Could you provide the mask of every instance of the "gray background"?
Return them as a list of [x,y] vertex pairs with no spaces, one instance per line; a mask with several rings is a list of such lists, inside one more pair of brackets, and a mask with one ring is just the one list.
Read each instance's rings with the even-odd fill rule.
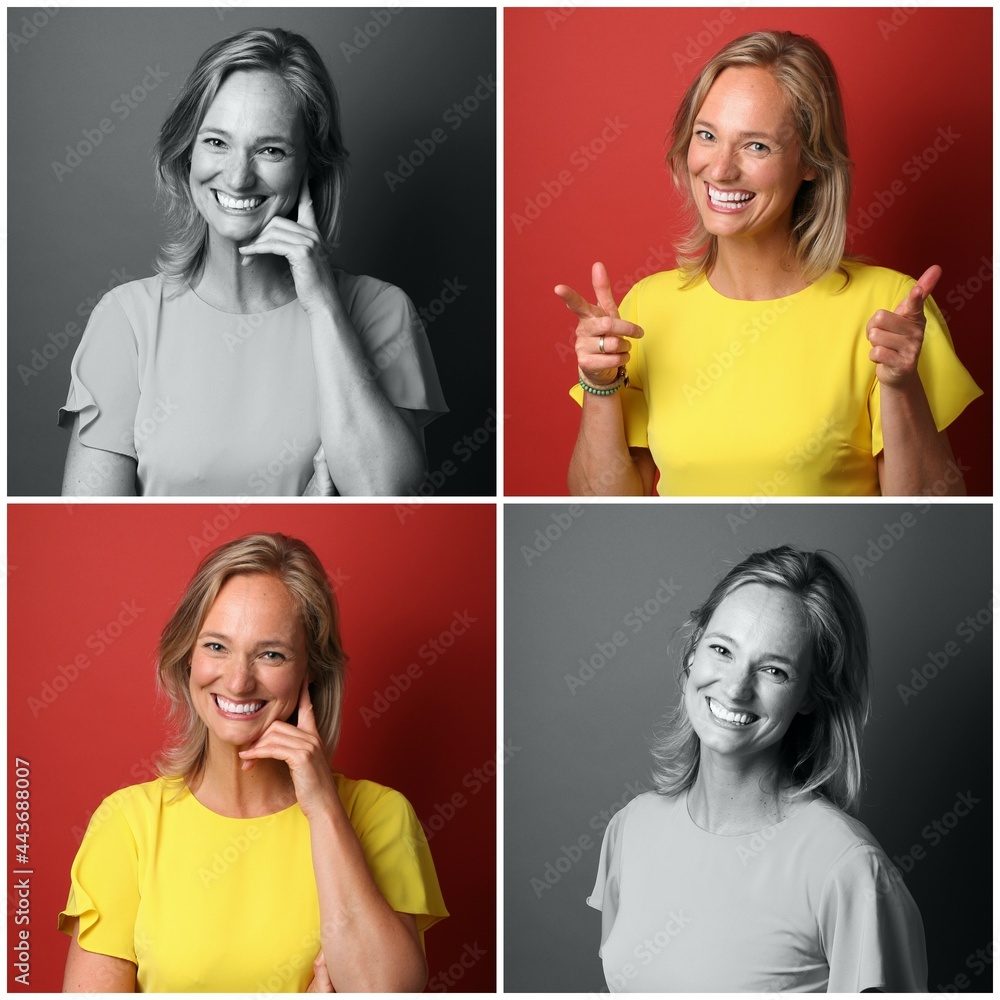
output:
[[[341,9],[242,8],[220,5],[201,8],[151,9],[59,8],[49,17],[36,8],[8,9],[8,31],[25,41],[8,45],[8,190],[9,194],[8,333],[8,494],[58,495],[69,435],[56,427],[57,410],[66,397],[71,359],[90,310],[119,274],[129,280],[148,276],[163,231],[154,192],[151,151],[168,110],[201,53],[213,42],[250,27],[278,26],[301,33],[314,44],[330,71],[341,98],[344,137],[352,159],[338,263],[352,273],[368,273],[401,286],[418,308],[431,306],[452,278],[467,288],[427,328],[450,412],[427,428],[429,470],[454,468],[435,492],[447,495],[495,494],[495,288],[496,92],[454,130],[442,115],[474,92],[479,76],[496,78],[496,13],[494,9],[408,9],[392,14],[386,25],[371,25],[373,8]],[[408,179],[390,191],[384,175],[437,127],[448,137]],[[57,179],[53,166],[106,118],[115,126],[72,172]],[[26,365],[73,321],[79,328],[36,377],[21,377],[17,365]],[[150,67],[168,75],[131,108],[115,101],[142,84]],[[475,452],[452,449],[478,430]]]
[[[991,691],[991,508],[986,505],[794,505],[773,503],[761,506],[705,505],[506,505],[504,523],[505,575],[505,737],[523,749],[506,765],[504,785],[505,990],[605,991],[599,951],[600,913],[588,907],[606,817],[649,781],[648,739],[678,695],[675,630],[729,567],[751,551],[784,543],[831,550],[847,564],[868,616],[874,673],[873,718],[866,731],[863,759],[870,777],[860,816],[890,856],[904,857],[916,843],[927,851],[904,878],[924,918],[932,993],[966,975],[970,992],[992,990],[991,965],[976,975],[966,960],[991,946],[992,716]],[[905,706],[897,688],[950,640],[961,652]],[[628,642],[574,694],[565,679],[619,630]],[[960,792],[982,800],[933,847],[922,830],[951,811]],[[682,589],[636,632],[623,623],[632,608],[654,598],[661,579]],[[582,836],[591,840],[550,889],[536,890],[530,880],[540,878]],[[955,631],[967,616],[981,614],[989,623],[968,642]],[[855,559],[881,540],[884,552],[871,566],[859,566]],[[904,512],[913,526],[899,529]],[[897,524],[898,541],[886,530]]]

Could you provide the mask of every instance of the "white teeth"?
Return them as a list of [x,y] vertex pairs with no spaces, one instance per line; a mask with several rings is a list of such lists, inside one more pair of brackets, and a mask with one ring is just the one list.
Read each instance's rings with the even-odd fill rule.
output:
[[220,204],[227,209],[240,210],[251,210],[263,203],[264,197],[258,197],[247,199],[233,199],[217,191],[215,191],[216,197]]
[[225,712],[239,714],[253,714],[263,707],[264,702],[256,702],[240,703],[230,702],[220,696],[216,695],[216,701],[220,708]]
[[709,187],[709,194],[710,198],[713,203],[744,203],[748,201],[753,197],[753,193],[729,192],[720,191]]
[[749,714],[729,712],[712,699],[708,699],[710,709],[715,717],[731,723],[742,725],[747,725],[757,717]]

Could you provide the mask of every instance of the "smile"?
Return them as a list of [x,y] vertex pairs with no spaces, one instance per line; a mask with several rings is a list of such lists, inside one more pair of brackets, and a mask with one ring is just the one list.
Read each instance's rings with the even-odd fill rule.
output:
[[713,717],[720,722],[726,723],[733,726],[740,727],[750,725],[759,720],[759,716],[750,713],[730,711],[710,697],[706,698]]
[[264,196],[257,196],[239,199],[231,197],[217,190],[212,189],[217,202],[220,206],[228,211],[247,214],[251,213],[261,206],[268,199]]
[[248,719],[257,716],[267,703],[266,701],[231,701],[217,694],[212,694],[213,699],[220,714],[228,718]]
[[732,213],[742,211],[755,197],[754,193],[743,191],[725,191],[715,188],[711,185],[706,183],[706,187],[709,204],[714,210],[725,213]]

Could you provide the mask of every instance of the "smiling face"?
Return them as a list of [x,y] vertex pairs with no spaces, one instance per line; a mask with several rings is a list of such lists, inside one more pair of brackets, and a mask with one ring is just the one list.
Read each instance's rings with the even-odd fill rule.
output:
[[307,642],[298,607],[289,590],[277,578],[263,573],[233,575],[223,586],[200,628],[191,656],[190,693],[194,707],[209,729],[209,744],[245,745],[260,737],[274,720],[286,721],[297,706],[302,682],[308,670]]
[[796,714],[808,710],[808,695],[811,666],[811,637],[800,602],[784,589],[751,582],[738,587],[721,601],[695,647],[684,691],[685,706],[695,732],[701,740],[703,755],[706,750],[723,756],[736,755],[748,759],[759,756],[776,757],[780,743]]
[[696,116],[687,156],[690,188],[707,232],[719,237],[779,234],[786,237],[790,233],[793,202],[803,181],[816,179],[816,171],[802,168],[800,146],[788,101],[771,73],[760,67],[728,67],[718,76]]
[[195,206],[208,223],[213,236],[244,246],[275,216],[287,217],[297,205],[300,184],[307,165],[306,138],[301,116],[289,89],[276,74],[259,71],[235,71],[226,78],[208,109],[198,131],[191,153],[190,185]]

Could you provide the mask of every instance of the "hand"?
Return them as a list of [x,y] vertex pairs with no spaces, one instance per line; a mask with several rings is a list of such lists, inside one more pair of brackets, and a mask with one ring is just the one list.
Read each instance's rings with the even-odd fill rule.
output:
[[335,487],[326,462],[325,451],[322,444],[313,459],[314,473],[307,484],[302,496],[333,496],[335,492]]
[[242,265],[248,265],[254,255],[273,254],[284,256],[288,260],[298,299],[303,308],[310,314],[322,309],[330,295],[337,295],[333,277],[326,262],[327,254],[315,220],[307,175],[303,175],[299,193],[297,222],[281,217],[272,218],[251,243],[238,249],[243,256]]
[[321,949],[313,963],[314,976],[305,992],[335,992],[333,986],[332,981],[329,975],[322,950]]
[[[619,366],[629,363],[630,346],[625,337],[636,339],[643,337],[643,330],[634,324],[621,319],[612,294],[606,269],[602,263],[594,263],[592,270],[592,283],[598,305],[590,304],[569,286],[557,285],[554,291],[579,318],[576,334],[576,350],[579,367],[593,384],[610,383],[616,379]],[[600,337],[604,335],[604,352],[600,352]]]
[[299,696],[297,726],[281,721],[274,721],[258,739],[245,750],[239,752],[243,771],[252,768],[255,759],[266,758],[281,760],[288,765],[298,803],[308,819],[320,816],[324,811],[338,808],[339,800],[331,772],[317,728],[309,692],[308,675],[303,678]]
[[917,376],[917,365],[922,345],[926,321],[924,303],[941,277],[942,269],[937,265],[932,265],[924,273],[905,298],[892,313],[882,310],[877,311],[866,325],[867,336],[872,346],[868,357],[876,364],[876,377],[884,388],[903,389]]

